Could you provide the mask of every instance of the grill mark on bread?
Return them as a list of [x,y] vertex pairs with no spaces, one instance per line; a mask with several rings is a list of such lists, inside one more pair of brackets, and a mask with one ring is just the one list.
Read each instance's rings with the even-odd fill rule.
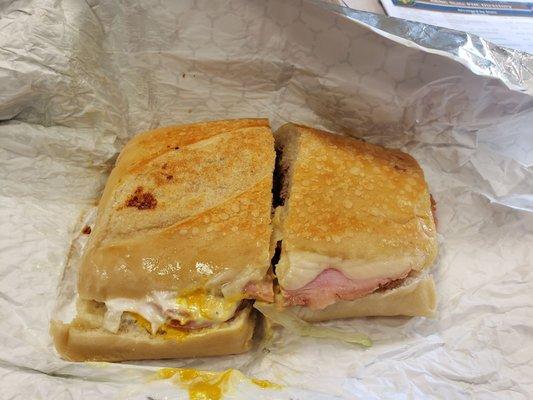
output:
[[157,205],[157,200],[152,193],[148,192],[144,192],[143,186],[138,186],[133,194],[132,193],[126,202],[126,207],[133,207],[142,210],[154,209]]

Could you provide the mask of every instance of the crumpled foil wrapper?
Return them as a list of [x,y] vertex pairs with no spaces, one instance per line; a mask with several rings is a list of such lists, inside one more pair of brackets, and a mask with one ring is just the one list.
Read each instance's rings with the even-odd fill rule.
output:
[[[186,366],[214,370],[238,368],[247,374],[284,385],[280,390],[265,390],[243,384],[229,391],[226,398],[333,399],[471,399],[528,399],[533,389],[533,56],[500,48],[469,34],[342,8],[315,1],[180,1],[22,0],[0,3],[0,398],[62,399],[99,398],[177,399],[187,397],[182,388],[165,381],[154,381],[150,378],[160,366]],[[245,355],[197,360],[178,360],[114,364],[65,362],[56,355],[47,330],[60,293],[73,292],[74,284],[67,261],[82,245],[79,233],[84,219],[90,217],[114,160],[124,143],[137,132],[169,124],[257,116],[269,118],[274,129],[288,120],[359,137],[386,146],[403,148],[419,160],[437,202],[441,249],[434,272],[440,296],[437,318],[373,318],[328,323],[338,327],[366,332],[376,344],[368,350],[335,341],[299,337],[280,330],[266,348]]]

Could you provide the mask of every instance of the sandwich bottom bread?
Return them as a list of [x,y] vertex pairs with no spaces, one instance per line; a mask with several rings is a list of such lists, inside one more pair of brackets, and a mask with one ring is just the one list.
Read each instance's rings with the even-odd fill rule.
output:
[[237,354],[245,352],[251,348],[256,318],[249,303],[238,312],[233,319],[215,327],[186,332],[165,325],[160,328],[156,334],[151,334],[148,322],[138,315],[130,314],[123,318],[118,332],[112,333],[102,327],[105,313],[105,305],[94,301],[88,301],[80,300],[77,305],[77,317],[69,325],[58,321],[52,321],[51,332],[56,348],[63,357],[72,361],[112,361],[198,357]]

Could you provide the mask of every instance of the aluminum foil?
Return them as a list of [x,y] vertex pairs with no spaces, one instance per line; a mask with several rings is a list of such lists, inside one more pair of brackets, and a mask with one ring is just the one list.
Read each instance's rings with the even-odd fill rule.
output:
[[[84,398],[183,398],[187,394],[178,385],[150,378],[160,366],[190,366],[213,370],[238,368],[250,376],[271,380],[284,386],[276,392],[236,382],[226,398],[334,399],[373,398],[453,399],[480,398],[528,399],[533,391],[533,84],[533,56],[500,48],[472,35],[338,7],[314,1],[153,1],[109,2],[94,0],[26,0],[0,3],[0,363],[1,398],[61,399]],[[441,253],[434,270],[440,301],[436,319],[374,318],[329,323],[337,327],[366,332],[376,344],[368,350],[335,341],[304,338],[280,330],[266,348],[245,355],[198,360],[159,361],[115,364],[72,363],[61,360],[54,350],[47,330],[58,299],[74,289],[71,269],[66,268],[70,253],[81,247],[79,232],[84,218],[89,218],[118,151],[134,133],[168,124],[254,116],[269,117],[274,128],[289,120],[361,137],[391,147],[399,147],[415,156],[423,167],[438,208]]]

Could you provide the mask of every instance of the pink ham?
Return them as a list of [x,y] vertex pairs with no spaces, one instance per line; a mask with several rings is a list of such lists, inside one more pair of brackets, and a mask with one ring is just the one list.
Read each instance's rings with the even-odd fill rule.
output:
[[312,309],[322,309],[340,300],[352,300],[362,297],[371,293],[395,280],[402,279],[408,275],[410,271],[408,270],[401,274],[386,278],[357,279],[353,280],[348,278],[340,271],[336,269],[330,268],[323,271],[313,280],[301,288],[293,290],[282,290],[286,305],[294,306],[295,305],[306,306]]
[[265,280],[257,282],[250,282],[245,286],[244,291],[247,297],[267,302],[274,302],[274,297],[273,284],[272,280]]

